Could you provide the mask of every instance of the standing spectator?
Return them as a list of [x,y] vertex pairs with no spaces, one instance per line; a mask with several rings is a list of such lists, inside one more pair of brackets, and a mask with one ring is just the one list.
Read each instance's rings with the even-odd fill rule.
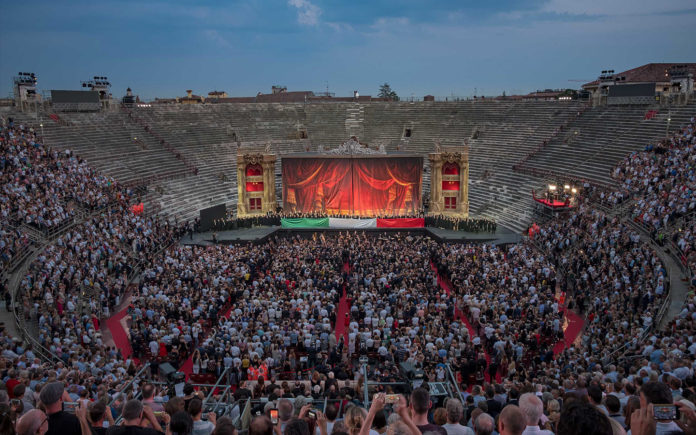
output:
[[23,402],[23,410],[20,416],[25,414],[31,410],[35,407],[29,402],[25,396],[26,386],[21,383],[14,387],[13,394],[15,399]]
[[19,418],[16,425],[16,431],[17,435],[43,435],[47,433],[48,429],[48,418],[43,411],[36,409],[32,409]]
[[[583,403],[577,400],[564,406],[559,422],[557,435],[584,435],[588,434],[605,435],[613,435],[614,433],[610,420],[607,416],[594,406],[587,403]],[[633,435],[644,435],[647,433],[639,432]]]
[[461,403],[458,399],[451,399],[446,402],[447,423],[442,426],[447,432],[448,435],[473,435],[472,429],[462,425],[460,423],[463,417],[463,407]]
[[91,426],[91,430],[94,435],[106,435],[108,429],[104,427],[104,421],[106,417],[110,426],[114,426],[114,421],[111,415],[110,408],[106,406],[103,401],[98,401],[90,404],[87,409]]
[[[163,433],[162,428],[149,407],[144,407],[142,403],[136,399],[130,399],[124,406],[122,415],[123,421],[121,425],[110,427],[107,431],[107,435],[160,435]],[[142,427],[142,425],[147,423],[151,424],[152,428]]]
[[491,435],[495,428],[495,422],[492,416],[486,413],[481,413],[476,419],[474,425],[474,430],[476,435]]
[[197,398],[193,398],[189,404],[188,411],[193,420],[193,435],[210,435],[215,427],[216,414],[212,411],[207,415],[208,421],[202,420],[202,401]]
[[413,420],[415,424],[422,433],[431,432],[437,433],[443,435],[447,435],[447,431],[442,427],[429,423],[428,418],[428,412],[432,405],[429,393],[426,389],[421,387],[414,390],[411,394],[411,408],[413,412]]
[[61,382],[51,382],[41,388],[40,397],[40,402],[44,405],[48,419],[48,435],[77,435],[81,434],[81,428],[77,417],[62,410],[64,398],[67,394],[64,389],[64,384]]
[[[640,408],[645,409],[650,404],[673,404],[673,398],[670,389],[666,384],[659,382],[648,382],[641,387],[640,394]],[[681,431],[678,425],[673,420],[656,420],[655,434],[660,435],[670,433],[677,433]]]
[[525,416],[518,406],[514,405],[508,405],[500,412],[498,423],[498,430],[501,435],[521,435],[524,431],[526,427],[526,423]]
[[519,400],[519,407],[525,416],[526,424],[526,428],[523,433],[523,435],[553,435],[553,432],[540,429],[540,421],[543,414],[543,402],[533,393],[524,393]]

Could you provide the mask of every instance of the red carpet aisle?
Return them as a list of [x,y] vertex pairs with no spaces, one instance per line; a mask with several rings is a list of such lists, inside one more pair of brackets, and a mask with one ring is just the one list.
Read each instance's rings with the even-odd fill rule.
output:
[[[564,327],[564,340],[558,342],[554,345],[553,352],[556,356],[572,344],[577,339],[583,328],[584,324],[584,319],[573,311],[569,310],[565,307],[561,307],[561,310],[565,312],[565,316],[567,323]],[[463,321],[469,331],[470,337],[474,337],[474,331],[468,320],[459,309],[455,309],[455,316]],[[448,297],[452,291],[451,284],[448,279],[444,279],[438,275],[438,284],[447,292]],[[486,369],[485,377],[486,381],[490,381],[488,372]],[[501,382],[500,374],[496,374],[496,382]],[[486,351],[486,360],[490,365],[490,357]],[[431,263],[432,269],[437,273],[435,266]]]
[[[347,349],[348,341],[348,329],[346,323],[346,316],[350,311],[350,305],[347,298],[345,284],[344,284],[342,289],[343,293],[338,305],[336,316],[335,332],[337,341],[338,341],[342,335],[344,338],[344,345]],[[343,267],[344,272],[350,272],[350,264],[346,261]]]
[[[193,352],[192,352],[187,359],[182,365],[178,371],[182,372],[186,374],[186,379],[187,381],[192,373],[193,367],[193,359],[192,361]],[[233,306],[231,306],[221,315],[224,317],[228,317],[232,310]],[[206,336],[200,338],[200,342],[204,341],[208,338],[207,334]]]
[[125,328],[126,327],[124,319],[127,315],[128,307],[126,307],[109,318],[105,320],[105,324],[112,336],[115,346],[120,349],[123,357],[128,358],[132,353],[132,349]]
[[553,350],[554,355],[557,355],[572,344],[578,337],[584,326],[584,322],[583,318],[574,312],[564,307],[560,308],[565,312],[565,316],[567,323],[567,325],[564,330],[564,340],[557,342],[554,347]]
[[[476,335],[473,327],[468,320],[458,308],[455,308],[455,318],[463,322],[469,333],[469,337],[472,338]],[[438,285],[447,292],[448,298],[451,294],[452,290],[451,284],[448,279],[441,277],[438,273],[437,277]],[[487,366],[484,375],[486,382],[490,382],[490,376],[488,370],[491,358],[488,352],[484,351],[485,357],[487,362]],[[496,382],[500,383],[502,380],[501,376],[497,372],[496,377]],[[431,263],[431,267],[434,272],[437,273],[437,269],[433,263]],[[468,389],[472,389],[470,385]]]

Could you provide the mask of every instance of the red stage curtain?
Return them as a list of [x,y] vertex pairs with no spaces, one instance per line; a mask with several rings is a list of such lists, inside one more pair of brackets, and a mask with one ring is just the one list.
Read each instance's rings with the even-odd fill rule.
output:
[[442,190],[445,191],[458,191],[460,188],[459,182],[457,181],[442,181]]
[[249,164],[246,168],[246,176],[262,176],[263,174],[263,169],[261,165],[257,164],[253,165]]
[[355,214],[370,216],[390,214],[403,214],[417,211],[420,205],[420,191],[422,172],[422,159],[394,158],[353,159],[353,197]]
[[377,228],[420,228],[424,227],[424,218],[402,218],[400,219],[377,219]]
[[264,183],[262,182],[246,182],[246,191],[248,192],[252,192],[263,191],[264,189]]
[[422,158],[336,158],[332,159],[320,158],[283,159],[282,166],[284,208],[289,211],[298,211],[302,212],[323,211],[330,213],[354,214],[364,216],[390,215],[415,212],[420,208],[421,196]]
[[282,163],[283,194],[284,208],[289,211],[298,211],[302,212],[323,211],[330,213],[351,213],[352,208],[351,195],[350,159],[302,158],[304,159],[284,159]]

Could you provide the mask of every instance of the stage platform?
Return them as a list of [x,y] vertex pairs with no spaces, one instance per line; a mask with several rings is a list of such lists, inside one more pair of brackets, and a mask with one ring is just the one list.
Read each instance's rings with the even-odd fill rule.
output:
[[[435,228],[418,228],[388,229],[384,228],[361,230],[329,229],[283,229],[279,226],[246,228],[216,232],[218,244],[236,244],[252,242],[262,242],[275,234],[310,233],[321,231],[332,232],[359,231],[383,232],[404,232],[427,233],[440,241],[462,243],[466,242],[479,243],[494,243],[498,245],[516,243],[522,241],[522,236],[499,225],[496,233],[484,232],[469,232],[457,231]],[[181,239],[180,244],[184,245],[213,246],[213,231],[201,233],[194,233],[192,238],[187,234]]]

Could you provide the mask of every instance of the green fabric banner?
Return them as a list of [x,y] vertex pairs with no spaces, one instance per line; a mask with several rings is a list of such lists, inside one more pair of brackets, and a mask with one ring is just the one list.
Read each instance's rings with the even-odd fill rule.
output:
[[282,218],[281,221],[281,228],[329,228],[329,218]]

